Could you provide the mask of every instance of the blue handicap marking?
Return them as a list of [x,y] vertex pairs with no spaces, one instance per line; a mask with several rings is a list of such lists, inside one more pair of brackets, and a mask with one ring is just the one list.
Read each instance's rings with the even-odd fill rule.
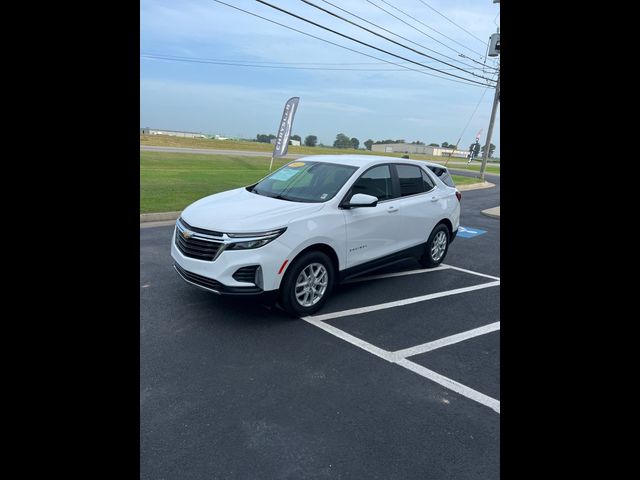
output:
[[486,230],[482,230],[480,229],[460,226],[459,227],[457,236],[459,237],[466,238],[470,238],[486,233]]

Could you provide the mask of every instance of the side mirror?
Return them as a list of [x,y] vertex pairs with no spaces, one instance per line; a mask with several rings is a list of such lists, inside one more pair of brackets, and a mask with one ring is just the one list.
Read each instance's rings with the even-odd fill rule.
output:
[[370,207],[375,207],[378,202],[378,198],[374,196],[360,193],[357,193],[351,197],[350,201],[344,204],[345,208]]

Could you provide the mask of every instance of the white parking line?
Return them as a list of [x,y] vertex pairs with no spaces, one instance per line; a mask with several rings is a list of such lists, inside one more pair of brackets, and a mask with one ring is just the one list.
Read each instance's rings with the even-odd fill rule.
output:
[[500,280],[500,277],[497,277],[469,270],[462,268],[449,265],[441,264],[441,266],[445,266],[452,269],[471,274],[496,280]]
[[383,274],[359,277],[342,282],[342,284],[347,284],[370,280],[388,278],[425,273],[444,270],[448,269],[452,269],[478,276],[489,278],[495,280],[500,280],[500,278],[493,276],[445,264],[441,264],[440,266],[433,268],[429,268]]
[[303,317],[303,320],[324,330],[331,334],[356,346],[364,350],[388,361],[391,361],[391,352],[387,351],[358,338],[338,328],[315,319],[312,317]]
[[500,401],[481,393],[466,386],[415,363],[405,358],[397,361],[396,363],[451,390],[486,406],[500,414]]
[[308,320],[325,321],[330,319],[361,314],[379,310],[421,302],[437,298],[453,295],[500,285],[500,280],[492,282],[440,292],[414,297],[391,302],[340,311],[321,315],[303,317],[303,319]]
[[405,358],[398,358],[395,352],[390,352],[358,338],[338,328],[320,321],[305,316],[303,320],[337,337],[362,349],[391,363],[395,363],[434,382],[470,399],[489,407],[500,414],[500,401],[490,397],[466,386],[415,363]]
[[401,350],[391,352],[393,358],[396,360],[413,356],[424,353],[446,346],[450,345],[472,338],[485,334],[500,330],[500,321],[490,324],[457,334],[419,345]]
[[342,282],[342,284],[346,284],[353,283],[370,280],[387,278],[403,276],[408,275],[418,274],[439,271],[452,268],[449,266],[440,265],[440,266],[433,268],[421,269],[406,271],[383,274],[367,276],[363,277],[359,277],[349,280]]

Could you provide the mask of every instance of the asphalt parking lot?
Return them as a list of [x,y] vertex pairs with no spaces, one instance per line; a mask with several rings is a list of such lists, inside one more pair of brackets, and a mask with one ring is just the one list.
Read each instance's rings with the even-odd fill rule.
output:
[[325,307],[310,318],[293,320],[277,309],[267,309],[250,301],[217,296],[184,283],[173,270],[169,249],[172,226],[140,228],[140,422],[140,466],[142,479],[300,479],[304,478],[333,479],[497,479],[500,474],[500,268],[499,249],[500,221],[480,214],[481,210],[499,205],[499,177],[490,177],[496,188],[463,192],[461,225],[471,233],[452,242],[444,267],[426,272],[415,262],[405,263],[338,287]]

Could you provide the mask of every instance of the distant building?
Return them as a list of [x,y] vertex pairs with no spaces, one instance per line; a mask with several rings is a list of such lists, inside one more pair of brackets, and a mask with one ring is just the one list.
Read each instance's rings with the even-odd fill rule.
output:
[[372,144],[372,152],[394,153],[417,154],[435,156],[449,156],[450,152],[452,157],[466,158],[468,151],[448,148],[429,146],[416,144],[400,143],[395,143],[391,144]]
[[147,135],[164,135],[180,137],[191,138],[207,138],[206,135],[199,132],[191,132],[179,131],[167,130],[153,129],[147,127],[147,128],[140,128],[140,134]]
[[[289,145],[294,146],[300,146],[301,144],[301,142],[297,140],[291,140],[290,138],[289,143]],[[271,138],[270,143],[275,145],[276,141],[276,139],[272,139]]]

